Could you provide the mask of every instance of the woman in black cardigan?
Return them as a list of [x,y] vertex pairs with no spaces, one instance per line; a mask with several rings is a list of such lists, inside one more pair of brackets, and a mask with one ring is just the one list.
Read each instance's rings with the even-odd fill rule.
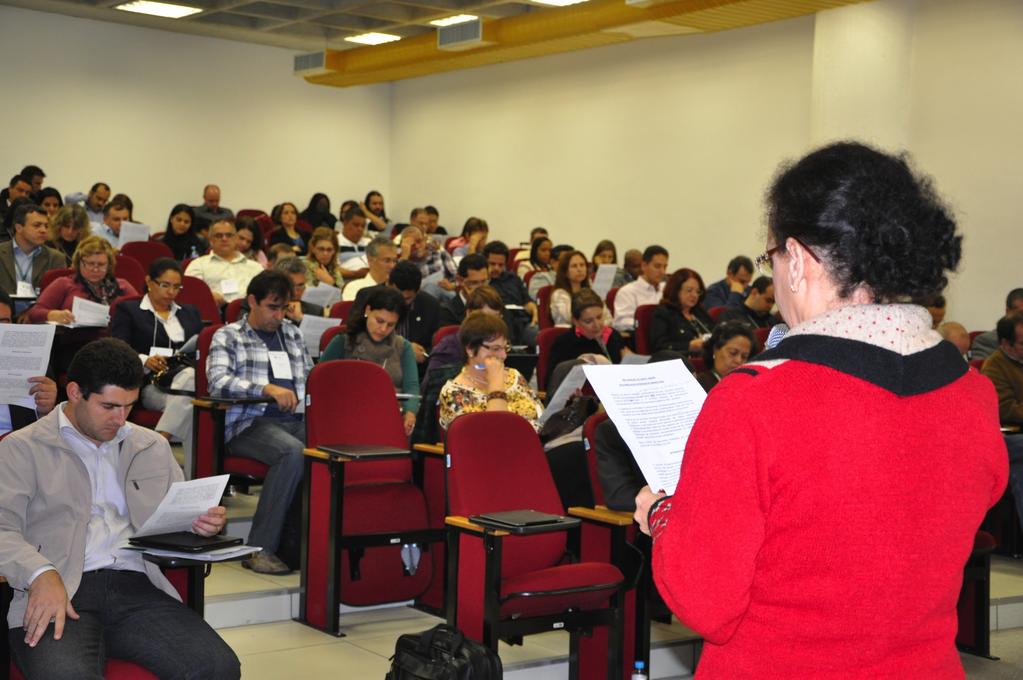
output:
[[[111,335],[129,344],[139,355],[148,377],[168,369],[168,358],[179,351],[187,343],[192,345],[203,326],[198,309],[192,305],[177,305],[174,301],[181,289],[183,276],[180,265],[171,258],[159,258],[152,263],[146,281],[147,294],[140,300],[125,300],[116,305],[111,325]],[[182,442],[185,453],[185,475],[189,477],[191,469],[192,409],[190,396],[167,394],[154,384],[147,384],[141,392],[141,405],[145,408],[164,412],[155,429],[167,438],[178,437]],[[193,368],[184,368],[173,377],[171,388],[189,391],[194,390],[195,373]]]
[[604,304],[599,295],[589,288],[583,288],[572,295],[571,310],[574,324],[571,330],[558,337],[551,346],[546,379],[549,386],[552,373],[559,363],[576,359],[584,354],[594,354],[604,356],[613,364],[620,363],[623,353],[629,352],[617,331],[604,323]]
[[665,287],[662,300],[653,313],[649,335],[650,351],[671,350],[686,354],[700,352],[703,343],[713,330],[714,323],[701,304],[706,290],[699,273],[687,268],[683,268],[676,271],[670,278]]

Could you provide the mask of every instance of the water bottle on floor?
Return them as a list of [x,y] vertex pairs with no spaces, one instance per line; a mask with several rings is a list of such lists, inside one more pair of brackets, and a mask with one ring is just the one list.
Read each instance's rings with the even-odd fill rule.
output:
[[631,676],[631,680],[648,680],[649,677],[645,668],[645,662],[641,660],[637,660],[634,664],[634,668]]

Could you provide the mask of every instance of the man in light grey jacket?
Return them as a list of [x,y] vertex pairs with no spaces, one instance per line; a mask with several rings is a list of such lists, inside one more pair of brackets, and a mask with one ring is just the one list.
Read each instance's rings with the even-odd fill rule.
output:
[[[143,560],[140,553],[126,549],[129,540],[155,509],[171,484],[184,478],[165,440],[153,431],[125,422],[142,384],[142,368],[134,351],[122,341],[109,338],[88,344],[74,357],[68,372],[67,400],[39,421],[7,436],[0,445],[0,572],[15,590],[8,617],[10,647],[18,667],[26,677],[101,678],[105,656],[131,660],[161,677],[239,678],[238,658],[200,616],[179,601],[173,588],[156,566]],[[193,531],[206,536],[218,534],[225,524],[225,509],[217,506],[192,522]]]

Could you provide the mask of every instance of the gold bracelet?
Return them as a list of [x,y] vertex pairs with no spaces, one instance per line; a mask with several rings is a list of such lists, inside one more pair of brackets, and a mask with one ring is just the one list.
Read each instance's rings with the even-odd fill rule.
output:
[[492,391],[487,394],[487,400],[508,400],[508,394],[504,391]]

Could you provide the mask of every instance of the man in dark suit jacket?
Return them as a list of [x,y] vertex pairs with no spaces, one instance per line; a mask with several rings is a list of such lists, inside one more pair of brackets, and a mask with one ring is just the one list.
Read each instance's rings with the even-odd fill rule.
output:
[[[406,339],[412,344],[421,376],[425,371],[427,355],[432,345],[433,334],[440,326],[440,305],[434,297],[420,290],[422,275],[417,266],[408,261],[399,261],[389,275],[386,286],[396,289],[402,294],[407,306],[404,314],[399,320],[395,332]],[[377,290],[381,286],[372,286],[359,291],[353,304],[352,314],[358,314],[358,310],[364,308],[371,291]]]
[[9,295],[17,295],[19,281],[30,285],[34,291],[38,288],[45,272],[54,269],[64,269],[66,261],[62,253],[45,245],[48,233],[48,220],[45,212],[41,207],[30,202],[18,203],[13,216],[13,239],[0,244],[0,289]]
[[488,283],[489,275],[486,260],[481,254],[471,254],[466,256],[460,261],[457,274],[458,289],[455,296],[442,304],[440,313],[439,326],[460,325],[464,319],[466,312],[465,304],[468,297],[474,290]]
[[[33,423],[40,417],[50,412],[56,404],[57,394],[56,383],[48,376],[36,376],[28,380],[35,385],[29,390],[35,400],[36,406],[35,410],[16,405],[8,405],[0,404],[0,437]],[[0,290],[0,324],[8,324],[13,323],[13,302],[6,292]]]

